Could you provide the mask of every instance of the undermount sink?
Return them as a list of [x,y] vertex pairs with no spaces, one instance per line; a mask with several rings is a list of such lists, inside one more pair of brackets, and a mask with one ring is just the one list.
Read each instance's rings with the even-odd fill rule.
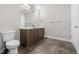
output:
[[33,27],[31,26],[27,26],[29,27],[22,27],[19,29],[33,29]]
[[38,26],[35,28],[44,28],[44,26]]
[[32,27],[34,26],[30,26],[26,27],[22,27],[19,29],[33,29],[40,28],[44,28],[44,26],[40,26]]
[[26,27],[26,29],[33,29],[35,28],[31,26],[27,26],[29,27]]

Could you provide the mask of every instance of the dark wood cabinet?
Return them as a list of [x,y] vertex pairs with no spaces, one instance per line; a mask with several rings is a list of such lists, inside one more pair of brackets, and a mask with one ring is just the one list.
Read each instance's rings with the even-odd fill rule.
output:
[[35,42],[36,41],[40,40],[44,38],[44,33],[45,29],[43,28],[38,28],[34,29],[20,29],[20,42],[22,46],[28,46]]

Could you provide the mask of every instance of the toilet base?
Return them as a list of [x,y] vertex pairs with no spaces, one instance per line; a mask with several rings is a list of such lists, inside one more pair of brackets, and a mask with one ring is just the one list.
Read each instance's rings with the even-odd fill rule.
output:
[[15,48],[17,49],[9,50],[8,54],[18,54],[18,48]]

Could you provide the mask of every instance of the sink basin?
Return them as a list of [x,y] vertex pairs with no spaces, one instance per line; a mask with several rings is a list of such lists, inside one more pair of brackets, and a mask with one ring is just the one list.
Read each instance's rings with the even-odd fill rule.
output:
[[19,29],[35,29],[31,26],[27,26],[29,27],[22,27]]
[[33,29],[40,28],[44,28],[44,26],[40,26],[32,27],[34,26],[30,26],[26,27],[22,27],[19,29]]
[[33,29],[35,28],[31,26],[27,26],[29,27],[26,27],[26,29]]
[[35,28],[44,28],[44,26],[38,26]]

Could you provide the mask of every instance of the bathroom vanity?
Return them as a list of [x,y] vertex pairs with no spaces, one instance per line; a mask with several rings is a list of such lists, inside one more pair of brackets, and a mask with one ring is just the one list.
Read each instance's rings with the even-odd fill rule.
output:
[[24,46],[25,47],[30,45],[39,40],[40,40],[44,38],[44,34],[45,28],[32,28],[34,29],[30,28],[32,29],[20,29],[20,40],[21,46]]

